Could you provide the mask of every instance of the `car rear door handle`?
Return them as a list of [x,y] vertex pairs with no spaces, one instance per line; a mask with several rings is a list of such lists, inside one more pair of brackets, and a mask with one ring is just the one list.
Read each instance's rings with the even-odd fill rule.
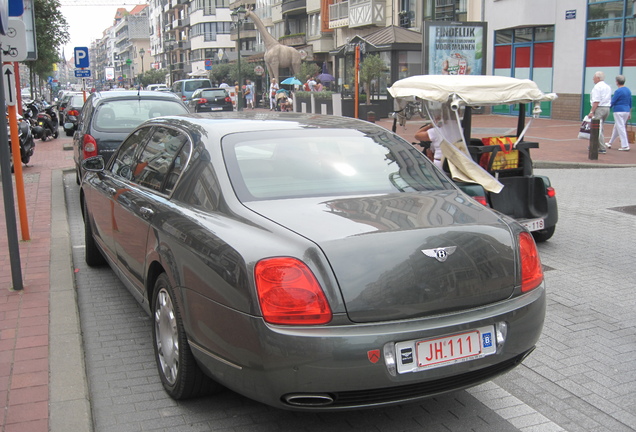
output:
[[148,220],[154,215],[154,211],[150,208],[146,207],[141,207],[140,210],[140,212],[142,216],[144,219]]

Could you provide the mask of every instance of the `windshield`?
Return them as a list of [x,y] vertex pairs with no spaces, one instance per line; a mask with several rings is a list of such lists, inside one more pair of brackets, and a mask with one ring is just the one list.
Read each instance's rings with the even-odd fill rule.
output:
[[[457,114],[450,109],[450,103],[445,103],[443,104],[438,102],[423,100],[422,103],[425,111],[435,126],[440,132],[444,140],[452,144],[453,144],[462,140],[462,130],[457,120]],[[461,120],[463,112],[463,107],[461,107],[459,115]]]
[[421,153],[407,143],[385,134],[371,136],[355,130],[316,130],[268,132],[267,136],[257,133],[238,133],[226,137],[223,142],[224,157],[235,190],[242,201],[247,201],[298,197],[388,193],[449,189],[453,188]]

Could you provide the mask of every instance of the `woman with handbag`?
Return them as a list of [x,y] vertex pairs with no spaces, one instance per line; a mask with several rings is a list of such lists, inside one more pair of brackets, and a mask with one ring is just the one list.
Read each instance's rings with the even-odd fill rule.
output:
[[621,147],[617,150],[622,151],[629,151],[630,147],[626,127],[627,122],[631,118],[632,96],[630,89],[625,86],[625,77],[619,74],[616,78],[616,83],[618,88],[614,93],[611,100],[611,108],[613,112],[615,122],[611,137],[608,143],[606,144],[607,148],[611,148],[611,145],[616,138],[620,136]]

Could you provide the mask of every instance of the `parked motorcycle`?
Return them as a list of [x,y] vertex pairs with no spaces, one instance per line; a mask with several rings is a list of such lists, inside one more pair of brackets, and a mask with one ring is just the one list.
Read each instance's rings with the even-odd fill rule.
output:
[[[23,118],[18,118],[18,133],[20,144],[20,154],[21,162],[26,165],[28,164],[34,152],[35,147],[35,143],[29,122]],[[11,172],[14,172],[13,155],[11,149],[11,134],[9,125],[7,125],[7,132],[11,157]]]
[[54,105],[48,105],[43,111],[38,113],[37,118],[37,126],[43,130],[34,128],[33,132],[36,138],[42,139],[42,141],[46,141],[49,137],[58,138],[59,134],[59,128],[58,115],[56,112]]

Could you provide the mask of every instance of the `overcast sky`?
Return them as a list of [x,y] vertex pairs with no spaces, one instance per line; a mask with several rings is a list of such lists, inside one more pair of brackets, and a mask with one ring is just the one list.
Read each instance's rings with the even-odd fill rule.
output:
[[[67,59],[73,58],[73,51],[74,47],[90,47],[91,41],[96,40],[101,38],[104,30],[112,25],[118,6],[66,6],[62,5],[61,11],[69,25],[70,41],[64,48],[64,53]],[[130,11],[133,6],[119,6],[125,8]]]

